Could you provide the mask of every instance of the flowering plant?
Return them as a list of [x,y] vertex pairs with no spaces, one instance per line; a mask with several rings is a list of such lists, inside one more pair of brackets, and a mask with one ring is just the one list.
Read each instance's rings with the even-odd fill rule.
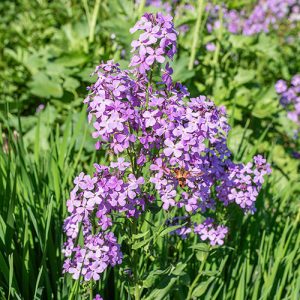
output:
[[240,11],[233,9],[229,9],[225,4],[219,5],[214,5],[209,2],[206,7],[206,9],[209,14],[207,28],[210,33],[215,29],[217,29],[221,26],[220,21],[220,15],[223,16],[224,27],[231,33],[236,34],[242,34],[248,36],[256,35],[263,32],[267,33],[273,29],[278,29],[283,23],[289,23],[291,28],[295,28],[299,19],[300,4],[298,0],[259,0],[250,12],[248,12],[244,9]]
[[[250,5],[251,10],[242,8],[241,10],[232,9],[224,3],[216,5],[214,1],[206,1],[205,9],[207,13],[208,17],[207,29],[209,33],[223,25],[231,34],[242,34],[248,36],[256,35],[263,32],[267,33],[273,29],[277,30],[283,23],[289,23],[291,28],[292,29],[296,27],[299,20],[300,4],[299,0],[260,0]],[[145,4],[159,9],[169,13],[174,13],[174,15],[184,14],[187,11],[196,11],[195,2],[187,3],[184,1],[177,1],[176,6],[167,1],[165,2],[161,0],[147,0]],[[185,24],[179,27],[180,31],[184,32],[189,29],[189,25]],[[135,1],[139,4],[140,1]],[[222,22],[220,19],[221,16]]]
[[[144,15],[131,30],[131,33],[142,32],[132,43],[132,56],[129,70],[121,70],[118,64],[111,61],[99,65],[96,69],[97,81],[89,89],[89,95],[84,101],[88,108],[88,118],[94,128],[93,136],[96,140],[96,149],[104,149],[107,154],[107,165],[96,164],[93,176],[81,173],[74,180],[75,187],[71,192],[67,205],[70,215],[65,219],[64,228],[67,238],[63,251],[65,256],[64,271],[70,273],[74,279],[92,280],[97,281],[107,268],[122,263],[124,253],[113,231],[117,230],[119,219],[125,217],[130,227],[129,238],[123,237],[125,249],[135,250],[134,242],[125,243],[138,233],[138,224],[140,217],[144,217],[145,212],[160,209],[166,212],[175,211],[177,216],[167,221],[164,226],[172,225],[170,233],[186,238],[191,234],[199,235],[201,241],[207,241],[212,245],[222,245],[228,232],[225,219],[217,220],[218,212],[236,204],[246,213],[255,213],[255,201],[264,181],[263,177],[271,172],[269,165],[263,157],[259,155],[246,165],[234,163],[226,144],[229,128],[224,107],[216,107],[213,102],[204,96],[189,99],[189,93],[186,87],[172,80],[172,70],[170,63],[176,52],[177,33],[172,22],[172,17],[157,13]],[[137,272],[134,255],[131,255],[130,265],[134,284],[138,282],[140,276]],[[137,299],[143,292],[137,287],[135,294]],[[202,222],[195,221],[201,215]]]
[[293,76],[290,86],[288,86],[287,82],[283,80],[278,80],[276,84],[275,83],[275,88],[278,95],[280,95],[280,103],[283,107],[287,109],[287,115],[289,119],[299,126],[300,126],[300,74],[299,76],[298,74]]
[[293,153],[296,158],[300,158],[299,149],[299,145],[294,145],[299,141],[300,123],[300,75],[296,73],[292,78],[290,83],[287,83],[285,80],[279,79],[275,85],[276,92],[280,97],[280,103],[283,108],[287,111],[287,117],[291,120],[295,127],[293,131],[293,135],[292,137],[295,143],[293,143],[292,147],[297,149]]

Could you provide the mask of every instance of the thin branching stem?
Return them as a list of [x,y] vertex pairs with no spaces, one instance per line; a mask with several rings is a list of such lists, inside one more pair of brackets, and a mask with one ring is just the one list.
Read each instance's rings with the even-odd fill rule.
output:
[[188,300],[192,299],[192,293],[200,278],[202,274],[203,269],[206,263],[207,259],[209,255],[209,251],[208,250],[205,254],[200,266],[200,268],[197,275],[192,283],[189,288],[188,294],[186,299]]
[[192,70],[194,65],[196,55],[197,45],[200,39],[200,31],[201,21],[205,5],[205,0],[198,0],[198,6],[196,23],[194,31],[193,42],[191,50],[191,54],[188,69],[191,70]]
[[90,23],[89,34],[89,43],[92,43],[94,41],[95,29],[98,15],[101,2],[101,0],[96,0],[92,15],[91,21],[88,23]]

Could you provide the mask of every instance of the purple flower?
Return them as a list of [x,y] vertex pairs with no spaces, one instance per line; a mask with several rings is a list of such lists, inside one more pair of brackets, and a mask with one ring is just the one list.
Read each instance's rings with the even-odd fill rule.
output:
[[210,43],[206,44],[206,50],[210,52],[214,52],[216,48],[215,44],[213,43]]
[[278,94],[281,94],[287,90],[287,85],[285,81],[283,80],[279,80],[275,85],[275,89]]
[[224,243],[224,239],[226,236],[228,232],[228,228],[222,225],[220,225],[216,226],[214,223],[214,219],[210,218],[207,218],[203,223],[194,225],[194,233],[198,234],[200,237],[202,241],[209,240],[209,241],[212,246],[217,245],[223,245]]
[[156,117],[155,117],[158,111],[159,110],[156,110],[152,111],[145,111],[143,114],[144,119],[145,117],[145,126],[147,127],[151,127],[155,125],[157,121]]
[[280,103],[287,111],[287,117],[300,127],[300,75],[296,73],[292,78],[288,88],[288,84],[285,81],[281,80],[278,81],[275,86],[276,92],[279,94],[281,94]]
[[[171,88],[172,86],[172,79],[171,75],[173,74],[173,70],[169,65],[169,63],[167,63],[165,67],[165,70],[163,70],[162,81],[170,91]],[[161,99],[163,98],[159,98],[157,99]]]
[[155,50],[151,49],[153,48],[147,47],[147,52],[149,55],[148,57],[147,55],[146,61],[147,65],[151,66],[155,61],[155,60],[160,63],[163,63],[165,61],[165,57],[163,56],[164,52],[162,48],[159,48]]
[[293,77],[291,81],[291,84],[296,87],[300,86],[300,75],[298,74],[294,76]]
[[181,156],[183,152],[182,149],[183,148],[181,143],[174,144],[170,139],[166,139],[164,142],[165,146],[167,146],[164,150],[164,154],[167,156],[171,156],[173,153],[176,158],[177,156],[177,158]]
[[44,104],[40,104],[36,109],[36,113],[38,113],[44,110],[45,109],[45,105]]
[[125,161],[126,160],[122,157],[121,156],[115,164],[115,162],[111,162],[111,167],[113,168],[117,168],[121,171],[125,171],[130,165],[130,163]]
[[164,190],[162,195],[161,198],[163,202],[163,208],[166,210],[168,210],[171,205],[171,207],[175,206],[175,201],[174,199],[176,195],[176,192],[171,185],[167,185]]

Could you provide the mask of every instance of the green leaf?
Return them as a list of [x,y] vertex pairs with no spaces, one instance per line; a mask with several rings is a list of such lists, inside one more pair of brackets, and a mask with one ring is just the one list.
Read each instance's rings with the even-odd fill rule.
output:
[[186,263],[179,262],[176,266],[174,270],[172,270],[172,274],[177,275],[175,276],[179,276],[183,274],[183,272],[187,265]]
[[186,55],[182,55],[179,59],[174,61],[172,64],[172,68],[174,69],[174,73],[172,75],[173,81],[177,82],[175,81],[183,82],[190,78],[194,76],[195,72],[194,70],[188,70],[187,68],[189,60],[189,57]]
[[52,80],[42,72],[39,72],[33,76],[33,81],[28,84],[30,88],[31,93],[37,96],[42,97],[49,98],[53,97],[58,98],[62,97],[63,93],[62,87],[61,87],[60,83],[56,82]]
[[147,300],[160,300],[165,299],[166,295],[168,295],[170,291],[175,284],[177,280],[177,277],[175,276],[164,276],[164,277],[160,282],[158,286],[153,290],[149,296],[144,299]]
[[208,287],[211,283],[214,279],[215,281],[215,277],[210,277],[208,280],[200,283],[199,284],[194,290],[192,293],[192,297],[199,297],[203,295],[206,291]]
[[172,226],[168,227],[161,231],[158,235],[160,237],[162,237],[167,234],[180,228],[186,225],[186,223],[184,223],[184,224]]
[[67,91],[74,92],[80,85],[79,81],[71,77],[67,77],[64,82],[63,85],[63,86]]
[[134,240],[139,239],[145,236],[149,233],[150,230],[147,230],[147,231],[137,234],[133,234],[132,237]]
[[198,243],[198,244],[190,246],[189,248],[196,250],[205,252],[209,252],[209,248],[210,248],[208,244],[204,243]]
[[252,111],[253,115],[259,118],[265,118],[269,117],[269,118],[278,111],[279,103],[280,102],[275,99],[277,98],[274,86],[272,83],[267,89],[263,89],[260,94],[255,97],[256,101],[256,103]]
[[74,52],[72,53],[68,53],[59,58],[55,61],[56,64],[60,64],[66,67],[74,67],[79,65],[83,65],[88,59],[88,58],[84,53],[78,52]]
[[240,48],[242,49],[249,46],[252,42],[253,41],[253,37],[241,35],[230,35],[229,40],[230,43],[232,44],[233,48]]
[[143,287],[148,288],[150,288],[160,276],[164,275],[169,273],[171,269],[171,266],[163,270],[155,270],[150,272],[148,276],[147,276],[145,280],[143,280]]
[[132,249],[135,250],[141,248],[150,242],[153,238],[153,236],[149,238],[141,241],[140,242],[136,242],[132,245]]
[[238,68],[238,73],[237,73],[234,78],[234,82],[236,86],[242,85],[248,82],[249,82],[255,78],[256,72],[255,70],[247,69]]

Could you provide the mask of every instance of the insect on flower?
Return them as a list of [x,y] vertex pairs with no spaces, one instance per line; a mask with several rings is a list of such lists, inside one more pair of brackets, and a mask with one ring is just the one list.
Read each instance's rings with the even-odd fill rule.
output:
[[172,174],[178,182],[179,186],[182,188],[186,187],[186,183],[187,179],[194,177],[201,177],[204,173],[205,172],[189,171],[186,170],[182,167],[178,168],[171,169],[163,168],[164,172],[168,175]]

